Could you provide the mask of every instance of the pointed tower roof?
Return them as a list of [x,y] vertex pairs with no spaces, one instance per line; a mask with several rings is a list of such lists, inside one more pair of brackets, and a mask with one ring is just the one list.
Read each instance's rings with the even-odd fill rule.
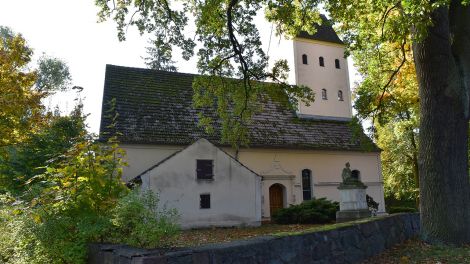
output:
[[332,27],[332,22],[327,19],[325,15],[321,14],[322,24],[320,25],[316,25],[317,29],[316,33],[312,35],[307,32],[303,31],[301,31],[297,36],[297,38],[302,38],[321,41],[339,44],[343,45],[344,43],[342,41],[338,36]]

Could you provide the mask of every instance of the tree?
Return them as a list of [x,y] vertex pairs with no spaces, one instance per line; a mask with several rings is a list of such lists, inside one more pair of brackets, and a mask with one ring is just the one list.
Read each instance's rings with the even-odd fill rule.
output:
[[16,194],[20,194],[27,189],[26,182],[34,176],[45,172],[47,166],[60,161],[66,151],[74,145],[86,133],[85,122],[85,118],[82,113],[80,103],[71,114],[66,116],[53,115],[48,118],[37,132],[29,136],[25,141],[18,143],[14,146],[9,146],[4,148],[4,155],[0,155],[0,193],[9,192]]
[[6,146],[10,146],[23,141],[30,135],[39,129],[42,124],[46,115],[41,100],[57,90],[65,90],[68,86],[71,79],[68,67],[65,63],[58,59],[45,56],[41,57],[38,63],[39,65],[38,70],[31,70],[29,66],[33,54],[32,50],[27,44],[25,39],[19,34],[6,27],[0,26],[0,148]]
[[[320,23],[318,7],[321,3],[335,21],[339,22],[346,33],[346,40],[351,50],[360,49],[365,45],[397,45],[403,47],[411,42],[419,87],[420,102],[419,153],[418,161],[420,176],[420,199],[422,234],[426,240],[434,242],[462,243],[470,242],[470,188],[467,159],[467,135],[468,131],[470,50],[469,46],[470,12],[467,0],[451,0],[429,1],[424,0],[384,1],[337,0],[323,1],[310,0],[302,1],[277,1],[273,0],[243,1],[238,0],[222,1],[184,1],[179,11],[174,11],[174,2],[166,1],[142,0],[113,2],[108,0],[96,0],[101,10],[99,16],[103,19],[112,17],[117,22],[120,40],[124,38],[124,30],[127,25],[136,25],[141,32],[151,32],[171,26],[181,33],[188,22],[188,17],[195,16],[196,35],[203,46],[198,50],[199,60],[198,68],[201,73],[224,77],[236,77],[241,80],[238,89],[215,88],[217,93],[206,92],[211,97],[223,98],[222,103],[239,106],[240,111],[235,111],[235,115],[227,114],[233,120],[239,120],[238,125],[248,122],[249,117],[244,116],[245,110],[253,103],[252,98],[257,99],[264,89],[251,87],[252,81],[269,79],[280,80],[287,69],[281,61],[270,73],[265,70],[267,58],[261,49],[258,31],[253,23],[253,18],[259,8],[265,7],[267,19],[275,23],[277,32],[294,36],[301,30],[315,32],[314,23]],[[293,98],[307,98],[305,91],[291,86],[283,86],[285,92]],[[396,74],[391,74],[390,80],[396,79]],[[194,87],[205,89],[196,82]],[[218,109],[218,114],[223,117],[224,112]],[[399,72],[401,66],[392,71]],[[384,90],[380,99],[386,94]]]
[[[364,41],[360,43],[349,41],[361,47],[356,47],[350,51],[354,59],[356,68],[361,75],[362,80],[354,90],[354,107],[357,111],[357,116],[362,120],[370,120],[372,125],[370,130],[377,144],[382,150],[381,156],[382,160],[382,172],[384,180],[385,196],[408,200],[418,199],[419,177],[418,163],[419,111],[419,105],[418,86],[411,47],[411,39],[407,39],[403,45],[394,42],[377,45],[376,41]],[[339,28],[346,34],[349,29],[343,27]],[[373,15],[369,14],[369,20]],[[375,17],[377,21],[381,17]]]
[[42,110],[42,106],[40,100],[44,98],[44,94],[33,89],[37,76],[36,72],[27,70],[26,67],[31,60],[32,52],[21,35],[13,33],[10,29],[4,27],[0,27],[0,121],[0,147],[12,144],[25,138],[23,131],[35,130],[35,121],[41,116]]

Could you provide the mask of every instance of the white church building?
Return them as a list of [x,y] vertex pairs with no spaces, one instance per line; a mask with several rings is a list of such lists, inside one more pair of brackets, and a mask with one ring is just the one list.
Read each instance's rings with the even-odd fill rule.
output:
[[[291,70],[289,80],[293,83],[310,87],[316,94],[314,102],[309,106],[301,104],[295,112],[271,101],[263,104],[263,111],[255,115],[249,127],[249,147],[241,148],[236,160],[234,151],[230,146],[221,143],[220,132],[217,128],[214,134],[206,134],[198,124],[198,111],[192,107],[192,81],[197,75],[109,65],[106,69],[100,133],[100,138],[105,141],[110,134],[116,134],[126,154],[128,166],[123,169],[124,180],[142,183],[140,188],[150,188],[159,194],[160,202],[179,211],[183,227],[259,225],[262,219],[267,219],[276,210],[311,199],[323,197],[338,201],[342,170],[346,162],[351,163],[351,168],[360,171],[361,180],[368,186],[366,193],[379,203],[379,212],[384,212],[384,197],[381,170],[380,151],[374,144],[372,148],[365,148],[363,142],[370,141],[363,133],[355,133],[350,125],[352,116],[351,93],[349,87],[347,60],[344,56],[344,46],[330,25],[321,25],[315,35],[303,33],[291,40],[282,40],[271,47],[270,56],[287,59]],[[111,107],[117,114],[114,127],[110,127],[114,116],[110,112]],[[283,54],[276,53],[276,49],[284,50]]]

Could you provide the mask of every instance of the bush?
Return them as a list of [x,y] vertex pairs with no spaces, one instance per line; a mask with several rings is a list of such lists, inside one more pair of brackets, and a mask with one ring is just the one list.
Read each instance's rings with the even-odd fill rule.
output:
[[98,212],[77,207],[69,207],[57,209],[49,208],[48,212],[42,208],[34,209],[26,207],[9,195],[0,195],[0,263],[85,263],[88,244],[92,242],[102,242],[121,243],[141,247],[160,247],[168,245],[178,232],[177,215],[175,210],[158,209],[158,197],[150,191],[140,194],[134,191],[118,199],[116,204],[111,210]]
[[394,197],[386,197],[385,199],[386,211],[391,214],[393,213],[406,212],[417,212],[418,210],[417,205],[417,201],[416,200],[408,199],[397,199]]
[[412,207],[398,207],[400,206],[393,207],[393,206],[388,208],[388,212],[389,214],[400,213],[413,212],[417,212],[418,210],[416,208]]
[[147,248],[163,247],[168,245],[175,237],[178,233],[180,227],[177,225],[178,215],[175,209],[169,210],[165,208],[158,208],[159,198],[150,190],[140,193],[136,189],[129,194],[118,202],[117,206],[113,209],[111,222],[113,223],[114,233],[113,242],[124,243],[133,246]]
[[325,198],[318,199],[313,199],[302,203],[298,205],[291,205],[290,207],[281,209],[276,212],[272,215],[272,219],[275,223],[282,224],[319,224],[331,222],[335,220],[336,213],[339,209],[339,203],[330,201]]

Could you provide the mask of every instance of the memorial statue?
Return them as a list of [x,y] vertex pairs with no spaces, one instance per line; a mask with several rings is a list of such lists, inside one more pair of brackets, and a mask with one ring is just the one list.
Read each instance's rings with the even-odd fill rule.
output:
[[351,170],[349,161],[344,165],[347,166],[343,169],[342,174],[342,183],[339,185],[343,187],[346,186],[356,186],[361,187],[365,185],[361,182],[360,176],[360,172],[357,170]]
[[351,172],[352,174],[350,167],[350,163],[348,162],[344,165],[347,166],[343,169],[342,173],[342,177],[343,183],[347,182],[351,177]]

